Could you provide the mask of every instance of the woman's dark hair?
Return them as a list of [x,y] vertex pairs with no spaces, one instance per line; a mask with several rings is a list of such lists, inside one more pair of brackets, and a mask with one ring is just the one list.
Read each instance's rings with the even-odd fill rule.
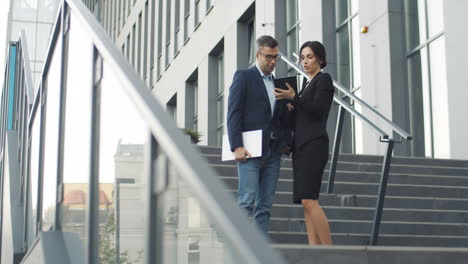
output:
[[307,47],[311,48],[314,54],[317,58],[320,64],[320,68],[325,68],[327,64],[326,59],[326,52],[324,46],[318,41],[307,41],[301,46],[299,54],[302,54],[302,50]]

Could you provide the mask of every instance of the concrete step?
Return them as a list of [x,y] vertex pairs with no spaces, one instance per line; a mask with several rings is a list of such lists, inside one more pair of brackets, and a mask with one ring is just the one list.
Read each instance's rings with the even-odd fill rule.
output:
[[[450,186],[468,186],[468,177],[458,176],[425,175],[405,174],[389,173],[388,183],[402,184],[423,185]],[[379,183],[381,178],[380,173],[359,172],[341,171],[337,171],[335,177],[335,181],[357,182],[370,183]],[[291,179],[293,178],[291,169],[289,169],[290,173],[285,175],[283,174],[279,177],[282,179]],[[328,180],[328,170],[324,171],[323,180]],[[229,176],[237,178],[237,173],[235,172],[231,175],[221,175],[219,176],[229,177]]]
[[[423,158],[419,157],[415,157],[393,156],[392,159],[392,164],[411,165],[429,166],[452,167],[468,167],[468,160],[442,159]],[[351,153],[340,153],[339,157],[339,161],[354,162],[371,163],[375,163],[382,164],[383,156],[375,155],[349,154]],[[216,146],[198,146],[200,153],[204,155],[208,155],[219,156],[217,160],[221,161],[221,148]],[[290,157],[284,157],[285,160],[290,160]],[[329,154],[329,158],[332,156]]]
[[[425,166],[420,166],[400,165],[392,164],[390,170],[390,174],[415,175],[449,176],[468,177],[468,168],[433,167]],[[337,166],[337,171],[369,173],[381,174],[381,164],[341,162]],[[210,163],[210,167],[213,167],[220,175],[224,176],[237,175],[237,167],[233,164],[218,164]],[[281,177],[292,177],[292,170],[291,166],[286,166],[282,165],[281,170]],[[328,163],[325,169],[325,175],[328,175]]]
[[[426,164],[412,164],[404,159],[399,160],[392,160],[391,169],[392,172],[401,172],[403,173],[410,172],[411,168],[427,175],[428,168],[433,168],[440,172],[452,171],[453,170],[458,171],[462,174],[459,175],[468,175],[468,166],[441,166],[437,163],[426,162]],[[346,160],[339,160],[337,166],[338,170],[354,171],[369,172],[380,172],[382,165],[382,161],[374,162],[370,162],[366,160],[352,159]],[[236,165],[236,161],[221,161],[221,156],[214,154],[207,154],[203,156],[207,159],[209,164],[216,165]],[[281,165],[284,168],[292,168],[292,162],[290,158],[283,158]],[[329,161],[326,166],[327,170],[329,167]],[[454,175],[452,174],[446,174],[449,175]]]
[[456,264],[463,264],[467,263],[468,255],[468,249],[458,248],[424,247],[406,247],[384,246],[319,246],[297,245],[291,245],[273,244],[274,248],[280,250],[289,264],[307,264],[311,263],[332,264],[340,263],[355,264],[396,264],[394,263],[435,264],[447,263]]
[[[468,210],[449,210],[417,209],[395,208],[384,208],[383,210],[382,221],[420,222],[456,223],[468,223]],[[373,220],[375,209],[374,207],[352,207],[330,206],[322,206],[329,220]],[[282,218],[294,218],[303,219],[303,209],[301,205],[287,205],[273,204],[273,208],[271,213],[271,217]]]
[[[400,234],[392,235],[386,234],[384,235],[380,235],[378,241],[378,245],[393,246],[412,246],[435,247],[468,247],[468,236],[442,236],[420,235],[404,235]],[[290,244],[308,244],[306,232],[269,232],[271,239],[273,243]],[[333,233],[332,238],[333,244],[340,245],[368,245],[370,235],[350,233]]]
[[[425,209],[456,210],[468,210],[468,199],[446,198],[421,197],[401,196],[389,196],[387,195],[385,199],[384,207],[389,208]],[[372,207],[376,206],[377,195],[345,194],[333,194],[321,193],[319,201],[322,206],[337,206],[360,207]],[[274,199],[274,204],[292,205],[292,192],[276,192]],[[238,191],[232,191],[235,196]]]
[[[461,198],[468,199],[468,187],[452,186],[422,185],[400,184],[396,184],[388,183],[387,188],[386,195],[393,196],[405,196],[426,197],[449,198]],[[343,194],[377,195],[378,193],[379,183],[363,183],[334,181],[334,193]],[[290,192],[293,188],[293,181],[289,179],[279,179],[276,190],[279,192]],[[238,181],[237,177],[222,177],[228,190],[237,190],[238,186]],[[321,192],[326,192],[328,181],[322,181]]]
[[[397,234],[414,235],[453,236],[468,236],[468,224],[464,223],[450,223],[428,222],[410,222],[388,221],[382,221],[380,228],[380,234]],[[372,229],[373,221],[367,220],[336,220],[334,219],[329,221],[330,227],[332,233],[349,233],[370,234]],[[271,218],[270,231],[286,232],[306,232],[305,222],[303,218],[280,218],[277,217]]]

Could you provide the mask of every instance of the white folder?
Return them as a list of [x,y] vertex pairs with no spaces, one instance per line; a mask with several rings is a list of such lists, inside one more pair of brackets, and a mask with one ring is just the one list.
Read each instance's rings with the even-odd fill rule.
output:
[[[255,157],[262,157],[262,130],[254,130],[252,131],[243,132],[242,135],[244,148],[250,153],[252,158]],[[236,159],[235,158],[234,154],[231,150],[227,134],[223,136],[222,157],[222,161],[227,161]]]

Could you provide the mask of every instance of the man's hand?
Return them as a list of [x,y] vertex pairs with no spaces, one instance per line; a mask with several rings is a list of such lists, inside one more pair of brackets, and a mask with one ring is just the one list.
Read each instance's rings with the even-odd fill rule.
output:
[[293,111],[294,110],[294,106],[290,103],[289,103],[285,106],[287,106],[288,111]]
[[248,156],[249,159],[251,156],[251,154],[243,147],[237,147],[234,151],[235,159],[236,161],[241,162],[245,162]]

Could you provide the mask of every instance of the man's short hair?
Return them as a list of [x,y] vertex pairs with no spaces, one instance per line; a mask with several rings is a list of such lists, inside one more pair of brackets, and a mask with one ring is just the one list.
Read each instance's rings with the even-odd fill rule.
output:
[[275,48],[279,45],[278,44],[277,40],[272,37],[268,35],[264,35],[260,37],[259,37],[256,42],[257,42],[257,51],[260,51],[262,47],[266,47]]

